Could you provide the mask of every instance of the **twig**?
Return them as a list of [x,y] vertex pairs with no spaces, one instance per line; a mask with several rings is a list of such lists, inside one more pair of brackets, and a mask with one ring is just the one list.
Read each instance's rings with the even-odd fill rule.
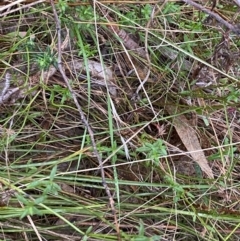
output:
[[27,6],[20,5],[20,7],[16,8],[15,6],[12,10],[11,8],[16,5],[19,5],[21,3],[25,3],[25,0],[17,0],[19,1],[14,1],[2,7],[0,7],[0,12],[4,12],[1,14],[0,13],[0,17],[2,17],[14,12],[16,12],[25,8],[28,8],[35,5],[39,3],[45,2],[45,0],[43,0],[33,1],[33,2],[26,5]]
[[240,8],[240,0],[234,0],[234,1]]
[[[31,216],[29,215],[27,215],[28,220],[31,226],[35,232],[37,236],[39,241],[43,241],[43,240],[35,224],[34,225],[34,221],[33,221]],[[24,208],[24,206],[20,201],[19,203],[22,208]]]
[[11,74],[8,72],[6,72],[4,79],[4,80],[1,84],[2,90],[0,94],[0,105],[3,104],[3,103],[8,101],[11,96],[16,93],[20,91],[20,88],[18,87],[12,88],[14,89],[8,89],[10,88]]
[[54,16],[56,22],[56,26],[58,42],[58,69],[60,72],[70,92],[80,115],[81,119],[83,123],[87,129],[90,137],[93,149],[93,151],[98,161],[101,174],[102,182],[102,184],[105,189],[106,193],[109,198],[109,200],[112,212],[114,216],[116,215],[116,211],[114,205],[114,201],[112,195],[108,186],[105,179],[105,172],[104,172],[102,159],[97,149],[96,143],[94,138],[94,134],[87,120],[81,107],[78,102],[76,95],[71,86],[69,83],[68,79],[62,66],[61,57],[62,59],[62,55],[61,34],[61,23],[56,10],[53,0],[51,0],[51,4]]
[[0,105],[1,104],[5,102],[8,101],[9,98],[15,93],[21,90],[20,89],[19,87],[16,87],[8,91],[5,95],[1,97],[0,101]]
[[2,90],[0,94],[0,104],[4,99],[4,97],[8,90],[10,86],[11,74],[8,72],[6,72],[5,76]]
[[234,25],[230,23],[225,20],[220,16],[214,12],[197,3],[192,1],[193,0],[181,0],[184,2],[208,14],[222,24],[227,28],[233,32],[238,35],[240,35],[240,26],[236,24],[237,25]]

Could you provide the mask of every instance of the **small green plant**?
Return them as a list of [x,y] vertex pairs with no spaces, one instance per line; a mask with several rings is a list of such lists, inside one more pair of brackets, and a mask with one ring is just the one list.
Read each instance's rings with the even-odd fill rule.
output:
[[55,103],[55,101],[60,94],[60,103],[62,106],[65,102],[67,100],[71,98],[71,94],[69,90],[69,89],[63,87],[59,85],[54,85],[49,89],[50,91],[50,99],[49,99],[51,104],[54,106],[58,106],[58,103]]
[[87,21],[95,19],[94,18],[94,13],[93,9],[91,5],[86,5],[84,6],[80,6],[76,8],[76,12],[78,13],[80,19],[83,20]]
[[141,14],[143,15],[144,19],[148,21],[150,18],[152,10],[152,6],[149,4],[147,4],[142,7],[144,8],[141,8]]
[[47,50],[38,55],[36,60],[40,69],[43,70],[47,70],[51,65],[55,65],[56,66],[57,61],[55,56],[53,54],[50,48],[47,48]]
[[37,198],[35,199],[31,199],[27,198],[22,194],[17,194],[16,196],[19,201],[24,204],[24,210],[20,218],[22,218],[28,215],[43,215],[42,211],[37,208],[38,205],[46,200],[49,194],[54,195],[58,195],[58,193],[61,189],[59,185],[54,182],[54,178],[56,173],[57,167],[58,166],[54,166],[50,174],[50,176],[49,180],[44,180],[38,181],[38,180],[33,182],[28,185],[26,190],[34,190],[38,189],[39,190],[43,190],[42,194]]
[[68,0],[59,0],[57,4],[57,7],[60,9],[61,13],[65,13],[66,9],[67,11],[68,5]]
[[194,196],[189,192],[185,192],[185,191],[181,184],[177,183],[171,176],[166,175],[164,178],[166,182],[170,185],[173,190],[175,195],[174,196],[174,203],[177,203],[181,198],[185,197],[186,194],[189,198],[194,198]]
[[165,144],[164,145],[163,140],[159,139],[155,142],[153,143],[145,142],[143,146],[136,149],[137,152],[145,152],[147,157],[147,158],[151,159],[155,165],[158,165],[159,163],[159,158],[167,155],[167,152]]
[[235,101],[233,102],[238,103],[240,95],[240,92],[238,88],[231,86],[229,88],[229,92],[226,99],[227,99],[227,102],[230,103],[231,101]]
[[[94,27],[92,23],[93,23],[95,17],[94,15],[94,11],[91,5],[86,5],[82,6],[78,6],[76,9],[76,13],[78,16],[79,21],[80,19],[80,23],[78,24],[79,30],[80,28],[82,32],[83,30],[90,31],[94,31]],[[82,23],[83,22],[85,23]]]
[[78,53],[78,56],[83,56],[83,53],[85,53],[87,58],[91,58],[95,56],[96,55],[98,51],[97,51],[96,47],[93,46],[89,44],[85,44],[84,46],[84,50],[82,49],[81,48],[79,42],[78,44],[80,48],[78,49],[80,49]]
[[24,210],[20,217],[20,219],[21,219],[28,215],[43,215],[42,211],[36,207],[38,204],[42,203],[46,200],[46,196],[41,196],[38,198],[34,200],[30,200],[26,198],[22,195],[17,194],[16,196],[19,202],[20,201],[24,206]]
[[26,42],[24,46],[24,47],[30,51],[34,51],[36,47],[36,45],[34,41],[34,38],[29,37]]
[[128,25],[132,25],[133,20],[135,23],[137,19],[137,16],[135,11],[134,11],[129,11],[131,12],[127,12],[125,16],[124,14],[124,17],[121,17],[120,23],[127,26]]
[[[140,13],[137,12],[139,12],[138,10],[134,11],[126,11],[128,12],[124,13],[125,14],[119,13],[120,20],[119,22],[124,25],[129,26],[129,25],[131,26],[134,24],[132,23],[140,24],[144,24],[144,25],[149,21],[152,11],[152,6],[149,4],[147,4],[140,8]],[[117,9],[116,10],[117,12]]]
[[[104,157],[106,157],[112,154],[113,150],[114,151],[112,147],[104,146],[100,144],[96,146],[98,147],[97,148],[99,152],[103,154]],[[124,151],[120,149],[120,150],[117,151],[116,154],[125,155],[125,152]]]
[[233,158],[235,154],[236,150],[237,152],[237,147],[233,147],[231,144],[230,146],[230,142],[228,138],[225,138],[224,141],[224,145],[229,145],[224,148],[226,150],[220,151],[222,152],[218,151],[218,152],[213,154],[208,157],[208,160],[213,160],[222,159],[222,157],[226,156],[230,158]]
[[163,14],[164,14],[166,18],[169,23],[174,23],[176,22],[176,18],[181,12],[181,7],[175,3],[173,2],[167,2],[164,6]]

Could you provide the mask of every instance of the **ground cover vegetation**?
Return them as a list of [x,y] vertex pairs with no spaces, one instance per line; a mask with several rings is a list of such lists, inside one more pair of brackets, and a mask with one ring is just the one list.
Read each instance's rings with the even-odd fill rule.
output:
[[239,198],[240,194],[239,172],[240,168],[239,149],[240,136],[239,119],[239,84],[240,68],[239,35],[239,7],[235,1],[222,0],[218,2],[185,0],[181,1],[104,1],[65,0],[51,1],[17,1],[0,2],[0,172],[0,240],[129,240],[133,241],[198,240],[216,241],[239,240],[240,224]]

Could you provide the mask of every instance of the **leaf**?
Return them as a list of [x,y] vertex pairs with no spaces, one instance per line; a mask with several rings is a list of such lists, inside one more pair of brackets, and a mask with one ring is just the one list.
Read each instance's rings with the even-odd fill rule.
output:
[[43,195],[38,198],[34,200],[34,204],[38,205],[38,204],[42,203],[46,200],[46,196]]
[[18,200],[19,201],[26,205],[28,205],[29,201],[25,198],[24,199],[23,195],[19,194],[16,194],[16,196]]
[[38,180],[31,182],[27,187],[27,191],[29,189],[33,189],[38,187],[41,186],[42,186],[43,182],[42,182]]
[[108,88],[110,93],[114,96],[116,96],[117,92],[116,87],[113,83],[112,81],[113,79],[113,71],[111,66],[103,66],[100,62],[89,60],[88,61],[88,66],[85,66],[84,61],[74,60],[68,64],[68,68],[71,70],[79,71],[87,72],[91,75],[91,83],[100,85],[101,86],[106,86],[106,84]]
[[56,174],[57,169],[57,165],[55,165],[52,169],[50,175],[50,181],[54,181],[53,180]]
[[[187,150],[189,151],[193,159],[200,167],[202,171],[206,173],[208,177],[213,179],[214,178],[213,173],[211,169],[208,164],[208,162],[202,149],[198,140],[197,136],[195,132],[184,115],[174,116],[173,124],[179,136]],[[173,107],[169,105],[165,107],[167,108],[166,109],[170,115],[175,115],[176,112],[174,107]]]
[[145,146],[140,147],[135,150],[138,152],[148,152],[152,150],[149,146],[148,148],[145,144]]
[[28,210],[26,210],[28,209],[24,210],[20,217],[20,219],[22,219],[26,216],[28,215]]

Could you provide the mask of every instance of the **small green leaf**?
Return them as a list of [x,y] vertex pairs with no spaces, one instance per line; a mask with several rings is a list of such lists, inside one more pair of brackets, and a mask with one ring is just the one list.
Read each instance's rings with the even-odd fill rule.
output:
[[46,201],[46,196],[42,195],[40,197],[34,200],[34,204],[39,204],[44,202],[45,199]]
[[19,201],[25,205],[28,205],[29,201],[21,195],[20,194],[16,194],[16,196],[18,200]]
[[20,219],[22,219],[26,216],[28,215],[28,211],[29,210],[25,209],[20,217]]
[[30,183],[27,187],[27,189],[33,189],[40,186],[41,184],[42,186],[42,182],[38,180],[35,181]]
[[54,178],[57,170],[57,165],[55,165],[52,170],[50,174],[50,181],[53,181]]
[[151,150],[151,148],[144,146],[142,147],[140,147],[135,150],[138,152],[147,152]]
[[139,236],[144,236],[144,231],[145,233],[143,222],[142,224],[142,220],[140,220],[140,225],[138,229],[139,231]]

